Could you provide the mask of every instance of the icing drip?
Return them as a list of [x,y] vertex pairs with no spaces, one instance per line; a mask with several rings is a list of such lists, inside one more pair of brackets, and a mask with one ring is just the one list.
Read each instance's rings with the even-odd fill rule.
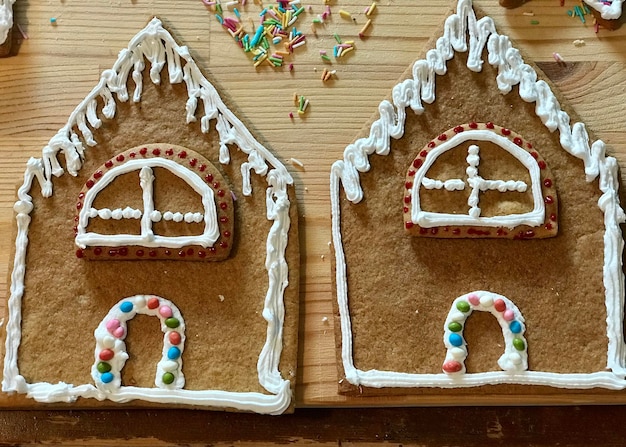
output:
[[[178,46],[156,17],[132,39],[127,49],[122,50],[113,68],[102,73],[99,83],[71,114],[67,122],[42,150],[42,159],[29,159],[15,206],[17,225],[16,247],[8,308],[2,387],[2,391],[25,393],[29,397],[41,402],[72,402],[80,397],[124,403],[137,399],[152,402],[228,408],[267,414],[282,414],[291,404],[291,382],[283,378],[278,368],[281,359],[284,314],[284,291],[288,284],[288,267],[285,257],[290,223],[287,187],[294,182],[283,164],[252,136],[245,126],[225,105],[212,85],[201,73],[185,47]],[[33,204],[29,194],[34,178],[39,182],[44,198],[52,195],[52,175],[61,176],[64,171],[57,158],[59,152],[63,153],[69,173],[75,176],[81,167],[84,154],[83,140],[90,146],[96,145],[90,127],[97,128],[102,124],[96,109],[98,97],[105,103],[100,113],[110,120],[115,116],[116,102],[129,100],[126,84],[130,71],[136,86],[133,95],[133,101],[140,101],[145,57],[150,63],[151,82],[160,83],[160,71],[166,64],[171,84],[185,82],[189,95],[186,107],[187,123],[194,122],[199,99],[204,109],[200,125],[202,132],[209,132],[211,119],[218,119],[216,127],[220,136],[220,163],[230,163],[227,144],[234,143],[249,157],[241,166],[244,195],[252,194],[250,171],[265,176],[268,186],[266,190],[267,218],[273,222],[266,243],[266,265],[269,283],[264,302],[263,317],[268,323],[266,338],[258,360],[257,371],[259,383],[271,394],[214,390],[189,390],[168,387],[158,388],[121,387],[113,390],[102,390],[91,384],[76,385],[63,383],[29,383],[19,374],[18,351],[21,339],[22,298],[24,293],[25,263],[28,244],[28,232]],[[155,210],[143,211],[141,219],[156,221],[163,216]],[[161,362],[158,370],[167,372],[171,364]],[[92,208],[89,204],[82,208],[87,220]],[[199,217],[193,213],[194,222]],[[182,219],[191,218],[185,214]]]
[[15,2],[15,0],[0,0],[0,45],[4,43],[7,39],[8,35],[13,25],[13,5]]
[[601,13],[601,18],[608,20],[615,20],[621,17],[623,0],[599,1],[601,0],[583,0],[586,4]]
[[[621,390],[626,387],[624,358],[626,351],[623,335],[624,285],[622,262],[623,240],[619,224],[625,221],[625,215],[619,204],[617,193],[618,166],[615,158],[605,156],[605,144],[600,139],[591,143],[583,123],[570,124],[570,117],[561,107],[547,83],[537,79],[537,72],[524,62],[518,50],[513,47],[508,37],[497,33],[492,19],[488,16],[477,20],[470,0],[458,0],[457,11],[445,20],[443,36],[437,40],[435,47],[427,52],[425,58],[413,64],[412,77],[397,84],[392,91],[392,102],[385,100],[379,104],[379,118],[371,125],[369,135],[354,142],[346,147],[343,158],[332,165],[330,179],[333,244],[335,248],[337,300],[341,319],[342,344],[341,355],[346,378],[351,384],[375,387],[466,387],[504,383],[533,384],[567,388],[585,388],[602,387]],[[352,335],[349,309],[345,257],[342,244],[339,196],[340,182],[348,200],[356,204],[364,198],[358,173],[370,170],[368,157],[372,154],[387,155],[390,149],[390,138],[402,138],[407,106],[420,115],[424,110],[423,102],[429,104],[435,100],[435,76],[447,73],[446,63],[457,52],[468,52],[467,67],[474,72],[480,72],[483,64],[481,57],[486,47],[488,56],[488,63],[498,68],[497,85],[502,94],[509,93],[516,84],[520,95],[524,101],[535,103],[535,112],[550,131],[558,130],[561,148],[583,161],[586,178],[589,183],[599,176],[599,187],[603,194],[598,203],[605,215],[604,252],[604,277],[608,346],[606,371],[589,374],[559,374],[539,371],[493,372],[449,376],[445,374],[414,374],[375,370],[363,371],[354,366],[352,353]]]

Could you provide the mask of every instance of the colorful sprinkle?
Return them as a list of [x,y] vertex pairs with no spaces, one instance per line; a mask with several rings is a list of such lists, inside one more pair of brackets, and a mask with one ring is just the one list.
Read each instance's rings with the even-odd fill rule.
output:
[[464,301],[458,301],[456,305],[456,308],[460,311],[464,313],[468,312],[470,310],[470,306],[468,302]]
[[514,338],[513,341],[513,345],[517,351],[522,351],[524,350],[526,346],[524,341],[522,339],[518,338]]
[[181,353],[180,349],[174,346],[175,347],[170,347],[167,353],[167,357],[171,360],[175,360],[179,358],[181,354]]
[[449,341],[451,345],[457,347],[462,346],[463,342],[463,339],[461,335],[454,333],[453,333],[449,335]]
[[176,318],[172,317],[165,319],[165,325],[170,328],[176,328],[180,325],[180,321]]
[[512,321],[509,325],[509,329],[510,329],[512,333],[516,334],[521,332],[522,328],[521,323],[517,321]]
[[124,301],[120,306],[120,310],[125,313],[131,312],[133,308],[133,306],[132,302],[128,301]]
[[106,373],[110,371],[112,369],[110,364],[106,362],[100,362],[97,364],[97,368],[98,372],[102,373]]

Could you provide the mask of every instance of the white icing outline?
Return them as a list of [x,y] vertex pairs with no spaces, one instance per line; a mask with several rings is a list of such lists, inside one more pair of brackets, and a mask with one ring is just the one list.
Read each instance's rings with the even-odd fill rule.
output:
[[[41,158],[31,158],[27,163],[22,184],[19,188],[15,205],[17,233],[8,307],[2,386],[3,392],[20,392],[40,402],[74,402],[78,397],[125,402],[138,399],[150,402],[235,409],[267,414],[281,414],[291,405],[291,381],[283,378],[279,370],[281,356],[284,319],[284,291],[288,284],[288,266],[285,256],[290,225],[290,205],[287,188],[294,181],[285,166],[266,148],[256,140],[242,122],[226,106],[213,86],[202,74],[185,46],[179,46],[159,20],[155,18],[130,41],[128,48],[121,51],[112,69],[103,72],[97,85],[75,109],[66,123],[43,149]],[[28,233],[33,205],[29,192],[35,178],[39,184],[43,197],[51,197],[53,190],[52,175],[59,176],[64,172],[57,157],[62,151],[68,172],[75,176],[81,167],[85,152],[82,141],[91,146],[97,145],[89,126],[97,128],[102,124],[97,112],[98,98],[105,102],[101,112],[108,119],[114,118],[117,102],[129,100],[126,83],[131,69],[135,87],[133,101],[141,101],[142,73],[146,67],[144,58],[151,62],[150,76],[153,83],[159,84],[161,71],[166,65],[170,84],[185,82],[189,98],[186,105],[187,123],[194,122],[199,99],[204,107],[199,129],[208,134],[212,118],[217,120],[216,128],[220,137],[220,162],[226,164],[231,162],[227,144],[235,143],[249,158],[241,166],[244,196],[252,193],[250,175],[251,171],[266,178],[266,218],[272,222],[267,238],[265,267],[268,275],[268,287],[265,295],[262,316],[267,322],[267,334],[257,362],[258,383],[270,394],[258,392],[236,392],[220,390],[195,390],[125,387],[111,393],[104,393],[92,385],[54,384],[44,382],[30,383],[19,373],[18,351],[21,340],[21,325]],[[78,127],[81,137],[73,131]]]
[[[137,295],[120,300],[114,305],[98,326],[94,333],[96,341],[95,360],[91,370],[91,374],[97,389],[107,393],[118,392],[122,387],[121,372],[129,355],[126,350],[125,338],[127,334],[127,323],[138,314],[158,317],[160,321],[163,334],[163,344],[161,360],[157,364],[154,384],[159,388],[166,389],[182,389],[185,381],[182,369],[182,355],[184,351],[185,335],[185,324],[181,312],[172,302],[164,298],[151,295]],[[99,363],[103,362],[98,355],[105,349],[111,349],[114,353],[113,359],[105,361],[112,367],[110,371],[113,376],[113,380],[107,383],[101,380],[102,375],[97,368]],[[166,325],[167,318],[160,314],[160,310],[163,305],[170,308],[172,312],[172,317],[178,319],[179,327],[171,328]],[[115,337],[107,328],[107,323],[112,320],[116,320],[120,323],[119,327],[123,329],[123,336]],[[173,347],[179,348],[180,354],[177,359],[171,361],[168,357],[168,350]],[[178,345],[173,345],[168,338],[171,332],[176,332],[180,334],[181,340]],[[172,384],[165,384],[162,379],[165,372],[172,372],[176,378]],[[148,308],[147,303],[150,298],[156,298],[159,302],[158,306],[152,309]],[[121,311],[122,303],[132,303],[132,309],[128,312]]]
[[[509,299],[501,295],[485,291],[476,291],[464,295],[454,300],[444,324],[444,332],[443,341],[446,348],[446,353],[444,364],[449,361],[456,361],[460,363],[462,368],[459,372],[445,374],[462,374],[466,373],[465,361],[468,355],[467,345],[463,333],[466,321],[474,311],[482,311],[491,313],[497,320],[501,328],[505,347],[504,352],[498,360],[498,364],[502,370],[515,372],[528,370],[527,350],[528,346],[524,334],[525,330],[524,319],[516,305]],[[502,300],[506,306],[506,310],[510,310],[513,315],[513,321],[517,321],[520,325],[520,331],[515,335],[510,328],[510,322],[504,318],[504,313],[495,309],[494,304],[498,300]],[[457,347],[450,342],[450,334],[459,334],[462,339],[462,345]],[[512,343],[515,338],[521,339],[525,345],[523,350],[516,349]],[[457,307],[458,302],[466,302],[469,306],[469,310],[465,312],[460,311]],[[461,330],[456,332],[451,331],[449,327],[452,322],[461,323]],[[478,305],[472,304],[470,299],[474,295],[479,301]]]
[[[411,195],[412,206],[411,213],[411,219],[413,223],[425,228],[452,225],[470,225],[484,227],[503,227],[512,228],[519,225],[538,226],[543,225],[545,218],[545,206],[541,186],[540,170],[536,160],[525,150],[516,145],[509,139],[488,130],[466,130],[453,136],[429,151],[422,165],[415,173]],[[533,210],[526,213],[487,217],[458,214],[427,212],[421,210],[419,191],[427,172],[436,161],[439,156],[470,140],[487,141],[495,144],[516,158],[528,171],[532,184]]]
[[[86,191],[82,208],[79,213],[79,220],[75,239],[76,245],[83,249],[89,246],[104,246],[113,247],[134,245],[152,248],[162,247],[173,248],[178,248],[190,245],[200,245],[204,248],[212,247],[220,235],[217,213],[213,191],[198,174],[175,161],[159,157],[152,157],[143,159],[131,159],[106,171],[94,186]],[[154,209],[153,186],[154,176],[152,168],[159,167],[166,169],[186,182],[201,198],[204,210],[204,230],[202,234],[190,236],[159,236],[152,231],[152,213]],[[92,205],[98,194],[110,184],[119,176],[134,171],[139,171],[140,186],[143,192],[143,213],[141,219],[141,235],[121,234],[101,234],[87,231]]]
[[[619,224],[626,220],[618,198],[618,167],[616,159],[605,155],[605,144],[600,140],[590,143],[584,123],[574,123],[570,128],[570,116],[561,109],[557,99],[546,82],[537,79],[537,72],[524,62],[518,50],[513,47],[508,37],[497,33],[492,19],[487,16],[477,20],[470,0],[459,0],[456,12],[446,18],[443,35],[437,41],[435,48],[428,51],[425,59],[419,60],[413,65],[413,77],[397,84],[392,91],[392,103],[384,99],[379,106],[379,117],[371,126],[369,136],[357,140],[345,149],[343,158],[332,165],[330,176],[330,189],[332,220],[332,235],[335,252],[337,299],[339,309],[342,341],[341,354],[346,379],[350,384],[374,387],[441,387],[445,388],[470,387],[491,384],[530,384],[583,389],[598,387],[613,389],[626,389],[625,343],[623,333],[624,295],[624,275],[622,269],[623,238]],[[468,52],[467,66],[471,71],[480,72],[483,64],[482,53],[486,46],[489,63],[498,68],[497,83],[499,91],[503,94],[509,93],[514,85],[518,85],[520,97],[527,102],[536,102],[535,112],[550,131],[559,130],[561,148],[583,161],[586,179],[589,183],[598,177],[601,194],[598,204],[605,217],[603,277],[607,315],[607,371],[592,373],[556,373],[540,371],[474,373],[449,376],[445,374],[419,374],[374,370],[363,371],[355,367],[352,352],[352,335],[348,299],[345,256],[342,245],[340,211],[340,183],[348,200],[357,204],[363,197],[358,172],[367,172],[370,168],[368,157],[372,154],[387,155],[390,149],[390,138],[399,139],[403,135],[407,106],[420,115],[424,110],[422,102],[431,103],[435,100],[435,76],[447,73],[447,61],[453,58],[455,52]]]

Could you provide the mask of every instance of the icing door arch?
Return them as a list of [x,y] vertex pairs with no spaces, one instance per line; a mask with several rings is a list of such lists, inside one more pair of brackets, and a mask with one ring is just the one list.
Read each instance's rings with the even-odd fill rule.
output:
[[95,359],[92,369],[91,374],[97,388],[106,391],[112,391],[122,386],[121,372],[129,355],[124,341],[127,333],[127,324],[138,314],[159,317],[163,334],[163,345],[161,359],[156,366],[155,385],[160,388],[169,389],[182,389],[185,382],[182,370],[182,354],[184,349],[185,335],[185,323],[179,310],[173,303],[166,299],[151,295],[137,295],[121,300],[113,306],[94,332],[96,340]]
[[497,362],[503,371],[524,371],[528,369],[527,352],[527,343],[524,337],[525,327],[523,317],[515,304],[506,297],[486,291],[475,291],[455,299],[447,316],[444,327],[444,344],[447,350],[445,359],[442,368],[445,374],[462,374],[466,372],[465,361],[468,355],[467,345],[463,335],[463,331],[467,318],[475,311],[481,311],[488,312],[495,316],[502,330],[505,348],[504,352]]

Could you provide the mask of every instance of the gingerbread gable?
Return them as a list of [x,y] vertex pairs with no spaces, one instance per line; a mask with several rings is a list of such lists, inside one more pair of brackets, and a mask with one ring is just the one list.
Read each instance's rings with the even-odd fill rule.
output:
[[[279,414],[290,408],[294,384],[297,338],[297,229],[292,178],[283,164],[256,139],[228,107],[198,67],[186,47],[179,45],[156,17],[121,52],[113,67],[103,72],[97,85],[71,114],[67,122],[44,148],[40,159],[29,159],[16,204],[17,237],[6,326],[6,344],[2,390],[23,393],[40,402],[74,402],[78,397],[125,402],[134,400]],[[125,364],[151,350],[157,368]],[[64,351],[60,341],[73,342],[70,359],[46,354]],[[35,271],[48,270],[47,278],[36,278]],[[47,225],[45,221],[59,218],[63,225]],[[50,256],[42,269],[41,251]],[[153,334],[156,320],[163,334]],[[73,312],[81,321],[66,320]],[[141,333],[151,320],[153,326]]]
[[606,156],[603,141],[591,141],[583,122],[569,123],[573,112],[562,107],[550,86],[495,27],[491,17],[477,17],[470,0],[459,0],[456,11],[446,19],[442,34],[423,59],[415,62],[407,78],[394,87],[390,99],[381,102],[368,134],[348,145],[342,159],[333,164],[330,179],[333,236],[343,381],[355,386],[378,388],[459,388],[503,384],[542,385],[564,388],[625,388],[623,320],[624,276],[622,270],[622,233],[619,225],[625,218],[617,196],[618,168],[615,158]]

